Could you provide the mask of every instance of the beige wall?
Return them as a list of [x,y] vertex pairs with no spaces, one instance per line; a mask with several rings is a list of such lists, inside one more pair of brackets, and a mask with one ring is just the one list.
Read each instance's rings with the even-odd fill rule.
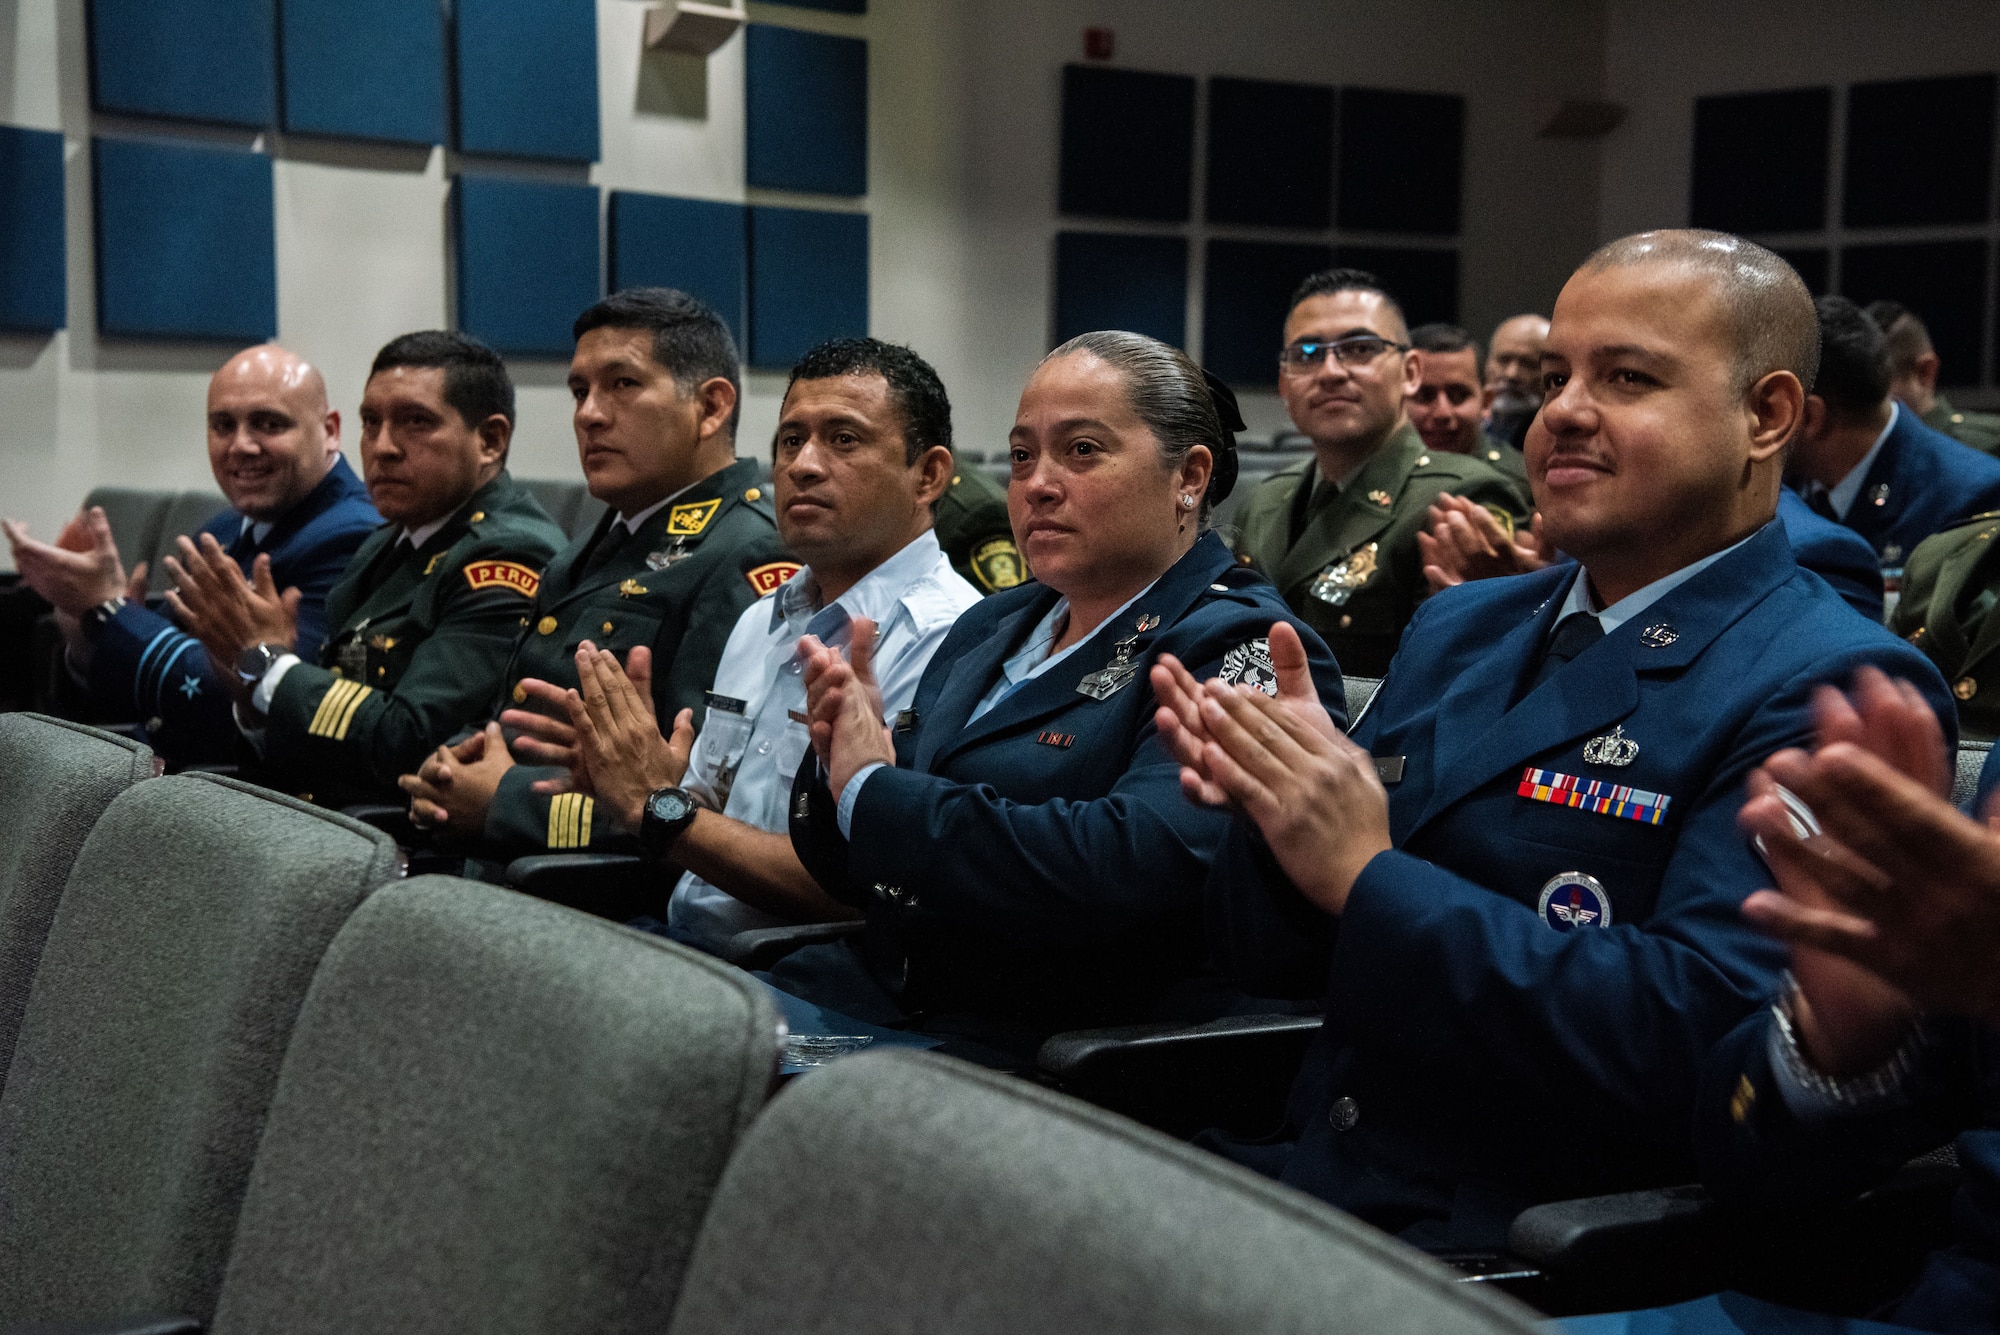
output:
[[[1116,28],[1119,63],[1134,67],[1458,92],[1469,100],[1461,308],[1476,331],[1515,309],[1547,306],[1566,271],[1597,238],[1600,213],[1597,147],[1535,139],[1536,120],[1559,96],[1596,93],[1603,80],[1604,24],[1600,0],[1417,0],[1396,6],[1297,0],[1095,0],[1087,11],[1062,0],[874,0],[864,18],[752,3],[753,18],[868,37],[871,43],[872,333],[911,343],[936,363],[954,398],[961,444],[986,451],[1002,447],[1020,384],[1046,346],[1049,331],[1060,66],[1079,57],[1085,23]],[[97,342],[93,330],[83,0],[0,0],[0,122],[64,131],[69,138],[70,329],[52,339],[0,338],[0,510],[51,533],[90,486],[107,482],[152,486],[207,485],[199,428],[206,378],[229,348]],[[276,141],[280,339],[320,363],[349,427],[370,356],[392,334],[445,321],[445,154]],[[598,0],[603,154],[589,179],[606,186],[719,199],[851,206],[743,189],[742,40],[735,39],[708,61],[639,54],[642,3]],[[566,476],[575,466],[560,365],[518,362],[522,414],[514,463],[523,475]],[[762,452],[775,423],[782,376],[752,375],[740,449]],[[1244,406],[1255,431],[1285,425],[1274,395],[1254,395]],[[1294,235],[1233,228],[1231,235]]]

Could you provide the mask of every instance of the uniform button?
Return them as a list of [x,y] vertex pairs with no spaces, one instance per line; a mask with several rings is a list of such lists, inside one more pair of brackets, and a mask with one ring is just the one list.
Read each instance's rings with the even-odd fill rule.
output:
[[1422,455],[1417,461],[1417,466],[1428,466],[1431,462],[1431,458],[1427,455]]
[[486,518],[485,511],[475,511],[470,517],[469,522],[476,523],[482,522]]
[[607,621],[602,624],[601,631],[605,635],[613,634],[613,622]]
[[772,742],[766,741],[759,745],[756,752],[760,755],[768,754],[772,748]]
[[959,485],[962,481],[962,477],[954,474],[950,485],[955,486]]
[[760,488],[753,487],[746,490],[744,497],[746,501],[754,502],[761,499],[762,493]]
[[512,699],[517,704],[525,704],[528,698],[524,684],[517,682],[512,692]]
[[543,635],[553,634],[559,624],[555,616],[549,615],[542,618],[537,626],[538,632]]
[[1956,697],[1961,700],[1969,700],[1975,695],[1978,689],[1978,682],[1968,675],[1960,679],[1954,684],[1953,691]]
[[1330,1106],[1328,1115],[1330,1125],[1337,1131],[1344,1132],[1350,1130],[1357,1124],[1359,1116],[1358,1102],[1350,1096],[1341,1096],[1333,1101]]
[[1228,592],[1228,586],[1220,583],[1210,584],[1210,590],[1218,592]]
[[386,666],[378,666],[377,673],[378,671],[378,677],[386,677]]
[[1343,614],[1340,619],[1339,625],[1341,629],[1346,629],[1350,627],[1353,619],[1351,614]]

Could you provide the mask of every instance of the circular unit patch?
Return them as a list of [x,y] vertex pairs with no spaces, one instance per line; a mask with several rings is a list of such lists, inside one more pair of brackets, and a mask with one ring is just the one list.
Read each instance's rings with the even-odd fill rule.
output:
[[1603,928],[1612,924],[1612,911],[1608,893],[1596,878],[1577,870],[1556,875],[1543,886],[1539,899],[1538,911],[1546,925],[1560,933],[1588,927]]

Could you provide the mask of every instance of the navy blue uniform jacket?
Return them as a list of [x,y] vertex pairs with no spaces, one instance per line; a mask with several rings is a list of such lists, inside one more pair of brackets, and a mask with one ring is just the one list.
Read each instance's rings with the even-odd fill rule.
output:
[[[1389,788],[1393,848],[1364,868],[1338,926],[1299,897],[1244,821],[1210,877],[1211,933],[1224,963],[1254,992],[1301,995],[1323,988],[1327,1022],[1296,1083],[1284,1143],[1228,1149],[1244,1160],[1425,1246],[1487,1246],[1500,1240],[1511,1214],[1531,1203],[1691,1180],[1695,1170],[1690,1132],[1702,1066],[1711,1046],[1772,992],[1786,952],[1740,917],[1740,902],[1770,878],[1736,825],[1748,773],[1777,749],[1811,741],[1810,692],[1869,663],[1918,683],[1952,735],[1955,714],[1941,678],[1920,652],[1849,610],[1826,583],[1801,569],[1776,522],[1528,689],[1577,566],[1466,584],[1427,600],[1413,622],[1381,691],[1353,735],[1376,756],[1404,756],[1403,779]],[[1547,800],[1561,776],[1628,789],[1626,815]],[[1596,879],[1608,911],[1577,927],[1565,872]],[[1584,759],[1591,741],[1614,736],[1638,748],[1623,768]],[[1656,824],[1647,815],[1647,794],[1668,799]]]
[[[1344,721],[1344,695],[1338,668],[1320,638],[1291,615],[1271,583],[1237,563],[1219,538],[1206,534],[1145,595],[1049,672],[1022,685],[974,723],[966,722],[1009,658],[1057,601],[1058,593],[1037,583],[994,594],[964,613],[933,656],[914,696],[915,726],[896,730],[898,767],[872,773],[854,806],[850,843],[838,834],[831,797],[815,765],[803,766],[793,803],[808,799],[807,815],[792,822],[794,846],[827,893],[866,911],[860,949],[871,971],[909,1014],[949,1013],[1002,1018],[1046,1032],[1147,1014],[1167,988],[1202,964],[1201,889],[1229,818],[1189,803],[1153,722],[1157,705],[1146,674],[1155,655],[1171,651],[1200,679],[1222,674],[1228,653],[1265,636],[1279,618],[1299,627],[1323,702]],[[1078,692],[1079,681],[1113,659],[1113,643],[1136,634],[1131,683],[1101,701]],[[1159,624],[1136,633],[1142,616]]]
[[1799,565],[1826,580],[1851,607],[1878,623],[1884,621],[1884,587],[1879,563],[1871,546],[1852,529],[1814,512],[1799,495],[1788,487],[1781,487],[1777,515],[1794,550]]
[[1881,1180],[1909,1159],[1955,1139],[1963,1182],[1953,1206],[1953,1244],[1930,1255],[1915,1285],[1886,1319],[1903,1326],[1942,1332],[2000,1332],[2000,1036],[1968,1020],[1945,1018],[1930,1021],[1922,1056],[1895,1103],[1871,1113],[1802,1123],[1787,1107],[1773,1073],[1769,1044],[1773,1019],[1768,1008],[1747,1019],[1717,1047],[1709,1064],[1695,1133],[1704,1180],[1718,1197],[1745,1206],[1803,1207],[1846,1199]]
[[[130,602],[97,633],[89,678],[92,693],[101,706],[127,718],[152,721],[148,729],[153,747],[179,764],[233,759],[237,741],[227,676],[235,664],[211,665],[199,641],[179,630],[163,612]],[[270,555],[273,580],[280,591],[296,586],[301,590],[296,651],[306,662],[317,662],[327,635],[325,597],[370,532],[383,521],[369,502],[364,484],[338,455],[331,469],[300,503],[275,522],[262,544],[242,553],[239,562],[247,575],[257,553]],[[228,551],[242,534],[243,514],[228,508],[202,528]]]
[[2000,461],[1924,425],[1913,412],[1899,408],[1893,425],[1844,521],[1874,547],[1883,568],[1900,569],[1921,541],[1976,514],[2000,509]]

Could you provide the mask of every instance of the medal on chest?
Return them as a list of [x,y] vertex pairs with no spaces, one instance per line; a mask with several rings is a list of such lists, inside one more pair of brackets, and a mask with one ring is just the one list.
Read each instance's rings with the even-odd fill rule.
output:
[[1137,621],[1135,634],[1114,642],[1112,659],[1105,667],[1084,676],[1076,687],[1077,692],[1102,701],[1127,686],[1136,675],[1139,666],[1131,660],[1135,646],[1141,636],[1159,626],[1161,618],[1152,614],[1142,614]]
[[645,564],[650,570],[657,571],[665,569],[692,554],[692,550],[685,535],[675,537],[673,541],[664,548],[650,553],[645,557]]
[[1362,587],[1378,569],[1378,543],[1371,542],[1343,559],[1330,565],[1315,578],[1309,589],[1312,598],[1333,606],[1345,605],[1354,591]]
[[335,665],[341,676],[351,680],[359,681],[365,679],[367,664],[367,648],[363,638],[363,633],[368,622],[365,618],[343,639],[337,652]]

